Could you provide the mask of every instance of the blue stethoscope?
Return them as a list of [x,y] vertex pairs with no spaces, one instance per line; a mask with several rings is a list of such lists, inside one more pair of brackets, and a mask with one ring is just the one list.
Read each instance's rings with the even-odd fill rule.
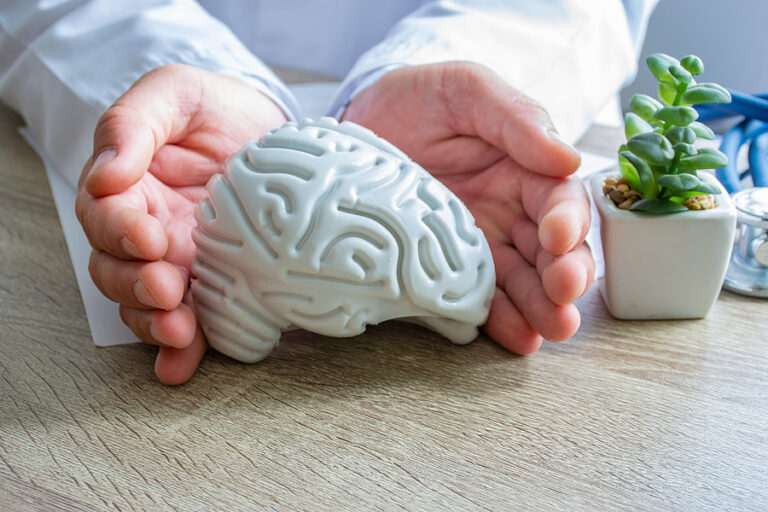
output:
[[[728,166],[716,170],[716,176],[730,194],[737,209],[737,234],[729,266],[723,286],[728,290],[751,296],[768,298],[768,94],[752,95],[731,91],[732,100],[731,104],[711,104],[698,106],[699,120],[703,122],[734,116],[743,116],[744,119],[724,134],[720,149],[728,157]],[[741,172],[738,166],[738,156],[741,148],[747,144],[748,170]],[[743,186],[751,181],[751,188]]]
[[[750,95],[734,91],[730,91],[733,101],[729,104],[709,104],[696,107],[700,115],[699,120],[705,122],[727,117],[743,116],[744,120],[729,130],[723,137],[720,150],[728,156],[729,164],[725,167],[717,170],[716,175],[726,189],[732,194],[743,190],[742,181],[750,176],[754,187],[768,187],[768,94]],[[749,169],[743,173],[739,172],[737,159],[740,148],[745,144],[749,145],[748,157],[749,163]]]

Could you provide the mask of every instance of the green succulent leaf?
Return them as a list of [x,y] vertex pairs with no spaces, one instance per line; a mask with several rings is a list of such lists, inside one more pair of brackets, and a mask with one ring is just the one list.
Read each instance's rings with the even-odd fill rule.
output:
[[658,189],[653,171],[650,168],[646,162],[641,158],[629,151],[625,151],[620,154],[633,166],[637,173],[640,182],[640,186],[636,188],[642,193],[643,197],[648,197],[652,198],[658,196]]
[[658,178],[659,176],[667,174],[667,166],[663,165],[650,165],[655,177]]
[[670,124],[677,126],[687,126],[698,118],[698,112],[693,108],[689,106],[665,106],[657,111],[654,115],[655,118]]
[[669,71],[672,76],[676,78],[679,82],[687,84],[691,83],[693,79],[692,74],[687,70],[683,67],[679,65],[673,65],[669,67]]
[[681,60],[681,66],[691,73],[693,75],[701,75],[704,71],[704,66],[702,60],[698,56],[694,55],[689,55]]
[[653,126],[636,114],[632,112],[625,114],[625,130],[626,138],[630,139],[637,134],[650,132],[654,131]]
[[701,148],[696,155],[687,157],[680,159],[678,166],[681,169],[688,170],[711,169],[715,169],[723,167],[728,164],[728,159],[726,155],[718,150],[710,148]]
[[692,156],[697,154],[698,152],[697,148],[692,144],[691,144],[681,142],[674,145],[673,149],[677,155],[678,154],[685,156]]
[[654,119],[655,112],[664,106],[655,99],[645,94],[634,94],[630,101],[630,107],[634,113],[646,121],[650,121]]
[[707,183],[703,183],[702,186],[694,190],[694,192],[700,192],[704,194],[709,194],[716,195],[720,194],[720,189],[713,185]]
[[713,193],[712,190],[717,190],[717,188],[703,181],[699,178],[690,174],[679,174],[675,175],[666,175],[662,176],[657,179],[658,184],[669,189],[674,192],[697,191],[704,193]]
[[672,66],[679,66],[680,62],[675,58],[663,53],[656,53],[649,56],[646,60],[648,67],[656,78],[660,81],[665,81],[674,82],[675,80],[669,69]]
[[678,126],[669,130],[666,134],[666,136],[670,141],[673,144],[683,143],[688,144],[693,144],[696,140],[696,134],[693,129],[687,126]]
[[619,154],[619,165],[620,173],[623,178],[627,180],[628,184],[633,188],[640,191],[642,187],[638,173],[634,167],[626,158]]
[[634,136],[626,143],[630,151],[650,164],[664,166],[668,165],[674,157],[674,151],[668,139],[659,133],[653,132],[648,133],[642,133]]
[[712,83],[704,83],[691,86],[682,96],[682,101],[688,104],[717,103],[730,103],[732,99],[728,90],[718,84]]
[[681,204],[679,204],[666,199],[650,198],[648,199],[643,199],[633,204],[629,210],[660,215],[684,212],[689,209]]
[[694,197],[709,194],[715,195],[720,194],[720,190],[712,186],[707,184],[707,186],[711,191],[704,191],[696,190],[675,192],[674,196],[667,198],[670,200],[681,204],[684,203],[687,198]]
[[659,81],[657,92],[659,97],[665,105],[673,105],[677,96],[678,91],[676,86],[674,83],[667,81]]
[[689,125],[689,128],[692,129],[696,136],[703,139],[710,140],[714,140],[715,136],[714,132],[710,128],[704,124],[697,121],[695,121]]

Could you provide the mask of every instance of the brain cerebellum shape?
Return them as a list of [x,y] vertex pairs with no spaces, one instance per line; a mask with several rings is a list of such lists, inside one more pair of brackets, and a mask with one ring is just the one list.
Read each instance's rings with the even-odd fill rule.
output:
[[224,174],[214,177],[207,186],[208,197],[199,203],[193,237],[197,246],[192,289],[198,319],[212,347],[236,359],[253,363],[267,356],[280,338],[281,329],[291,324],[328,336],[352,336],[363,332],[367,326],[398,317],[423,324],[457,343],[467,343],[477,336],[477,326],[485,320],[495,287],[494,268],[487,242],[465,206],[451,192],[391,144],[359,125],[323,118],[317,121],[290,122],[245,147],[228,160]]

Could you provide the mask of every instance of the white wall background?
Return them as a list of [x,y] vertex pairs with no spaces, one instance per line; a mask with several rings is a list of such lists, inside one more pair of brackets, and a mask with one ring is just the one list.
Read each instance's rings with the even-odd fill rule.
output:
[[663,52],[679,58],[692,53],[702,58],[705,65],[705,73],[697,80],[718,83],[732,89],[744,92],[768,92],[768,0],[661,0],[650,21],[637,79],[622,92],[622,103],[625,109],[632,94],[638,92],[655,95],[655,80],[645,64],[645,56],[657,52]]

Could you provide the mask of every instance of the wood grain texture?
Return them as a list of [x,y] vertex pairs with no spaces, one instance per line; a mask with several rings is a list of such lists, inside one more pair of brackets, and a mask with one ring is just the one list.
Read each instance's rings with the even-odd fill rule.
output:
[[153,375],[154,348],[138,345],[100,349],[93,345],[42,165],[16,132],[21,119],[0,107],[0,315],[0,510],[563,510],[753,510],[768,509],[768,302],[724,293],[707,319],[695,321],[620,322],[610,318],[595,287],[579,302],[584,325],[572,341],[545,345],[539,353],[523,358],[510,355],[484,337],[465,347],[457,347],[424,329],[397,323],[377,327],[354,339],[331,339],[303,332],[288,333],[274,354],[260,364],[244,365],[211,352],[189,384],[174,388],[161,385]]

